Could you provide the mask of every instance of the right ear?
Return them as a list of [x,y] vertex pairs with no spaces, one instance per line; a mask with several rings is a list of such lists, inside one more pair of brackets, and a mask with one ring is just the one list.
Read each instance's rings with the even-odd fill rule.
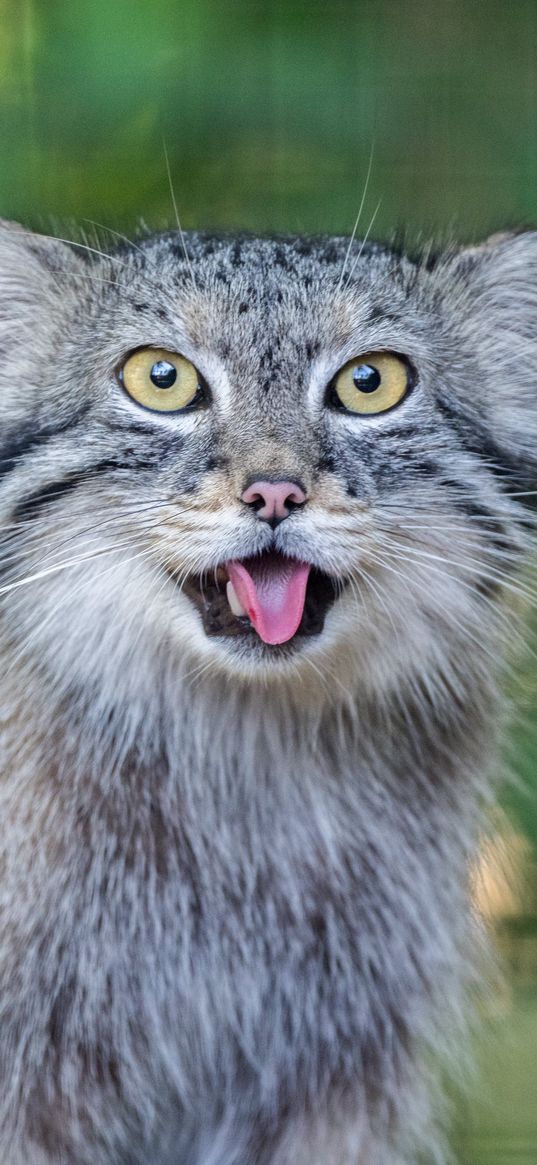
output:
[[50,359],[55,337],[76,304],[79,279],[68,277],[83,273],[83,261],[68,244],[34,233],[15,223],[0,220],[0,426],[13,421],[17,414],[17,393],[27,400],[35,392],[35,402],[38,409],[40,378]]

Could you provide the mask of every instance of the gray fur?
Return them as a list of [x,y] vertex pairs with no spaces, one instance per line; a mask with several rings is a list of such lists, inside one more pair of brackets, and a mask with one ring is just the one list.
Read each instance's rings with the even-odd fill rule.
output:
[[[432,1061],[458,1047],[481,936],[469,904],[468,874],[490,786],[501,709],[496,682],[510,634],[504,606],[528,541],[530,491],[537,488],[536,235],[512,236],[425,262],[355,243],[340,281],[347,240],[186,238],[187,259],[178,234],[153,237],[103,256],[3,225],[0,235],[0,738],[1,755],[0,1012],[0,1157],[4,1165],[407,1165],[443,1162],[438,1076]],[[296,648],[268,649],[260,642],[206,637],[195,607],[172,580],[272,546],[352,581],[328,613],[325,630]],[[195,363],[212,389],[210,408],[182,416],[151,415],[126,398],[114,373],[127,351],[148,344],[179,351]],[[348,417],[325,404],[326,386],[348,358],[377,348],[404,353],[418,372],[417,386],[402,405],[382,417]],[[239,501],[244,478],[269,472],[301,478],[311,501],[273,531]]]

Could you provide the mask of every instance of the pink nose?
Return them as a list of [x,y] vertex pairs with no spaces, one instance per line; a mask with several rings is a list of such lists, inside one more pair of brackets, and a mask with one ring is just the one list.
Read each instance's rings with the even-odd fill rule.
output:
[[297,482],[290,480],[279,480],[275,481],[259,480],[250,484],[243,492],[241,500],[255,508],[258,517],[275,525],[287,517],[293,508],[303,504],[306,500],[306,494]]

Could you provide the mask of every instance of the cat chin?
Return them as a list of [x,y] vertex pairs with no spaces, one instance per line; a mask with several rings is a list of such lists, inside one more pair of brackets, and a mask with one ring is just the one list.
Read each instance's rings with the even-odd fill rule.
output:
[[303,686],[311,694],[311,688],[322,690],[326,694],[327,681],[334,677],[337,663],[337,679],[332,683],[341,692],[343,686],[353,687],[356,669],[356,622],[351,619],[344,600],[337,600],[328,613],[322,630],[316,634],[295,634],[287,643],[272,645],[264,643],[252,627],[239,635],[207,635],[199,614],[193,609],[180,620],[183,636],[188,624],[189,661],[185,671],[185,678],[220,673],[223,677],[248,684],[257,683],[262,687],[287,679],[294,689]]
[[[173,638],[184,662],[184,678],[188,680],[192,676],[197,684],[197,676],[219,673],[228,679],[266,682],[271,679],[279,680],[286,675],[296,677],[298,672],[309,667],[307,661],[317,656],[325,647],[328,640],[334,638],[328,634],[327,626],[316,636],[296,634],[287,643],[276,645],[265,644],[252,627],[244,627],[240,634],[207,634],[202,617],[197,609],[185,597],[181,596],[181,610],[176,613]],[[171,627],[168,622],[166,637],[169,641]]]

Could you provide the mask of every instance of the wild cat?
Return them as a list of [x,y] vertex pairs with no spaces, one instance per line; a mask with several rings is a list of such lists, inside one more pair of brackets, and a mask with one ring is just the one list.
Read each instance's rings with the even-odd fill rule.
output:
[[330,239],[158,235],[103,255],[4,224],[0,236],[0,398],[1,1090],[1,1165],[412,1165],[444,1161],[431,1054],[447,1047],[464,1010],[477,936],[468,883],[502,714],[496,681],[510,636],[503,606],[528,543],[529,502],[537,484],[537,237],[530,232],[416,261],[383,246]]

